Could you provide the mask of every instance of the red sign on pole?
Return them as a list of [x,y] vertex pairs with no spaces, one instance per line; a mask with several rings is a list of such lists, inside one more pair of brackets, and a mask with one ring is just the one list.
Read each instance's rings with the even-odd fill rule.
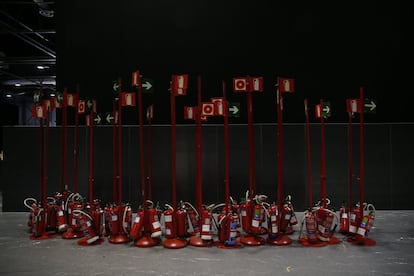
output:
[[84,114],[86,110],[86,102],[84,100],[80,100],[78,101],[77,112],[79,114]]
[[281,92],[285,92],[292,93],[294,92],[294,79],[288,78],[284,78],[278,77],[277,79],[279,91]]
[[43,105],[39,104],[35,104],[37,105],[33,105],[32,110],[32,116],[35,118],[45,118],[46,116],[46,109]]
[[214,103],[208,102],[204,102],[206,103],[202,103],[202,111],[201,116],[214,116]]
[[136,104],[136,100],[135,93],[133,92],[121,92],[120,94],[121,106],[135,106]]
[[362,110],[362,106],[359,99],[346,99],[346,105],[347,112],[354,113],[360,113]]
[[248,79],[244,77],[243,78],[237,77],[239,78],[233,78],[233,88],[234,92],[247,92],[248,90]]
[[188,75],[184,74],[186,75],[173,75],[172,78],[172,91],[173,95],[177,96],[182,95],[186,95],[186,91],[188,86]]
[[189,120],[194,120],[196,119],[197,107],[191,106],[184,106],[184,119]]
[[65,106],[67,106],[76,107],[77,105],[77,99],[76,94],[65,94],[64,98],[64,102]]
[[132,79],[131,83],[133,87],[136,87],[140,85],[140,78],[139,71],[134,71],[132,74]]
[[263,92],[263,77],[251,77],[249,82],[250,86],[250,91],[255,92]]

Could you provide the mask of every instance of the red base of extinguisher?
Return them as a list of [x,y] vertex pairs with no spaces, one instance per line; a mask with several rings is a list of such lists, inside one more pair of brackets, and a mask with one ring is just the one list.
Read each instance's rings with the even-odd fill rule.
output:
[[269,238],[269,236],[266,240],[268,244],[272,245],[276,245],[280,246],[289,245],[292,243],[292,239],[285,235],[280,235],[279,237],[275,238]]
[[195,236],[190,237],[189,242],[190,245],[198,247],[208,247],[212,245],[213,243],[213,241],[207,241],[200,238],[199,234],[193,235]]
[[320,247],[325,246],[329,243],[318,240],[315,242],[309,242],[307,238],[300,238],[299,240],[299,244],[300,242],[303,246],[312,247]]
[[233,245],[227,245],[224,243],[217,241],[215,241],[214,244],[217,248],[226,249],[232,249],[239,248],[243,245],[238,241]]
[[127,236],[126,234],[120,234],[116,235],[110,235],[108,239],[109,242],[114,244],[118,244],[127,243],[131,241]]
[[72,230],[74,229],[72,228],[68,228],[68,230],[62,234],[62,238],[65,239],[75,239],[83,237],[83,232],[79,231]]
[[285,232],[282,232],[286,235],[290,235],[294,233],[293,228],[289,226],[288,226]]
[[374,246],[376,245],[376,241],[372,239],[368,238],[364,238],[363,240],[358,240],[354,238],[356,237],[349,237],[348,236],[347,241],[354,245],[365,246]]
[[99,238],[95,241],[90,243],[88,243],[88,238],[84,237],[77,241],[77,244],[81,246],[90,246],[102,244],[104,241],[104,239],[103,238]]
[[251,246],[258,246],[263,245],[265,244],[265,240],[263,237],[251,235],[247,235],[240,238],[240,242],[243,244]]
[[43,240],[55,238],[58,235],[54,232],[45,232],[44,234],[37,237],[33,235],[30,235],[30,240]]
[[185,247],[188,245],[188,240],[183,238],[173,238],[171,239],[167,239],[163,240],[163,244],[162,242],[163,247],[171,249],[177,249]]
[[146,235],[145,233],[145,235],[137,239],[134,243],[135,246],[140,247],[152,247],[157,245],[160,243],[160,239],[156,238],[152,238],[150,235]]

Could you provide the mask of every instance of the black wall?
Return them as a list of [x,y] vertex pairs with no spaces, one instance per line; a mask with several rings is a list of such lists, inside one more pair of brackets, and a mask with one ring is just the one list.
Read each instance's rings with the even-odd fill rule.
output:
[[[414,166],[414,124],[365,124],[365,170],[364,197],[366,202],[373,203],[377,209],[414,209],[414,204],[411,198],[414,188],[411,170]],[[39,198],[40,189],[39,126],[35,127],[3,127],[4,159],[1,163],[1,190],[3,194],[3,211],[26,211],[23,200],[28,197]],[[296,210],[303,210],[308,204],[308,192],[305,129],[304,124],[284,124],[284,195],[291,194]],[[326,162],[327,194],[336,206],[349,198],[349,153],[347,124],[338,124],[326,123]],[[202,129],[203,169],[203,204],[224,202],[224,164],[223,125],[205,124]],[[255,163],[257,192],[268,195],[270,201],[276,200],[277,186],[277,126],[273,124],[254,124]],[[167,125],[152,125],[152,158],[152,200],[171,204],[171,128]],[[195,202],[195,125],[177,125],[177,199]],[[112,201],[113,160],[112,155],[112,126],[96,126],[94,130],[94,197],[99,198],[105,203]],[[242,198],[249,187],[249,161],[247,136],[248,128],[244,125],[230,125],[229,136],[230,194],[236,199]],[[123,126],[123,201],[132,203],[135,208],[141,203],[141,192],[139,154],[138,126]],[[49,127],[48,164],[48,195],[61,190],[61,164],[62,160],[61,127]],[[79,151],[78,158],[79,176],[78,192],[88,198],[89,156],[89,129],[83,126],[79,129]],[[320,155],[321,137],[319,124],[311,124],[311,141],[313,200],[318,200],[320,191]],[[69,188],[73,191],[73,156],[74,126],[69,126],[68,131],[68,166]],[[354,177],[359,176],[359,124],[353,124],[353,167]],[[354,181],[352,196],[354,203],[359,199],[359,185]],[[146,149],[150,146],[146,138]],[[145,137],[149,132],[145,129]]]

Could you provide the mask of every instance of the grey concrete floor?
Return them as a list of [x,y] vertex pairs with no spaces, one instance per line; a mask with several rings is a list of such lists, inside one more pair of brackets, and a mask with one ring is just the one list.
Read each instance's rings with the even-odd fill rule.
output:
[[[369,237],[378,243],[374,246],[357,246],[345,241],[342,234],[334,233],[342,241],[338,244],[315,248],[305,247],[298,242],[299,227],[291,236],[293,243],[286,246],[265,245],[261,246],[245,246],[235,249],[221,249],[214,246],[208,247],[199,247],[189,246],[179,249],[167,249],[160,245],[144,248],[134,246],[132,242],[125,244],[111,244],[106,239],[102,244],[91,246],[79,246],[76,240],[61,239],[61,236],[45,240],[31,240],[27,231],[28,213],[23,212],[19,213],[11,212],[0,213],[0,275],[28,275],[32,276],[43,275],[293,275],[336,275],[414,275],[414,210],[377,210],[375,223]],[[297,213],[300,220],[304,213]]]

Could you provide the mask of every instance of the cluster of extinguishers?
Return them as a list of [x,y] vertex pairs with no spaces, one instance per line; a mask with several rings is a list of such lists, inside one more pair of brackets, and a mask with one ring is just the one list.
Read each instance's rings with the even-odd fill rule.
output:
[[[375,209],[373,205],[364,203],[363,214],[361,214],[359,204],[350,210],[343,205],[340,207],[339,218],[334,209],[330,204],[329,198],[326,202],[320,201],[313,207],[305,211],[301,227],[299,241],[303,244],[315,245],[319,244],[321,245],[340,242],[333,236],[339,223],[339,232],[343,234],[347,235],[349,241],[356,243],[362,243],[368,239],[368,234],[374,222],[375,216]],[[305,226],[305,233],[303,233],[303,226]]]
[[[256,235],[268,234],[270,239],[282,234],[291,234],[293,225],[298,224],[293,208],[290,196],[286,198],[279,217],[277,204],[268,204],[266,195],[256,195],[250,201],[247,191],[245,200],[240,204],[231,198],[227,209],[224,203],[218,204],[204,205],[200,213],[188,202],[180,201],[175,211],[171,205],[165,204],[165,211],[161,209],[148,199],[144,207],[140,206],[134,217],[132,207],[128,204],[109,204],[102,208],[100,200],[95,200],[91,203],[85,202],[83,197],[77,193],[66,192],[62,193],[56,193],[54,197],[48,197],[45,205],[32,198],[25,199],[24,203],[30,210],[28,224],[32,239],[43,239],[55,234],[61,234],[62,238],[69,239],[79,238],[78,244],[83,245],[99,244],[107,236],[110,243],[123,243],[138,239],[145,235],[160,240],[163,235],[165,239],[184,238],[199,234],[201,239],[205,241],[213,241],[213,232],[217,232],[218,242],[228,246],[233,246],[237,244],[241,229],[247,234]],[[164,231],[162,231],[162,221],[164,226]]]

